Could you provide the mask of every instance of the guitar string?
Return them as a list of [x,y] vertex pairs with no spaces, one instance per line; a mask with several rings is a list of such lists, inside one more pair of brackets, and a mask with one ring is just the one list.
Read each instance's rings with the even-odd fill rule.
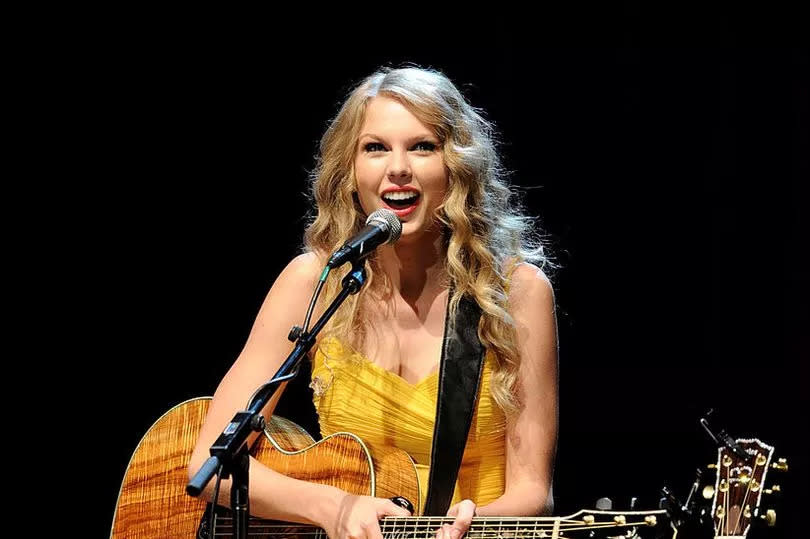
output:
[[[606,522],[587,524],[581,521],[566,521],[560,523],[559,531],[575,531],[627,527],[647,526],[647,523],[643,521],[620,524]],[[496,536],[503,531],[520,530],[526,532],[533,526],[519,523],[510,523],[505,525],[494,518],[493,523],[498,522],[498,531],[484,529],[480,530],[476,526],[472,526],[467,533],[477,533],[482,537],[488,537],[490,533]],[[421,530],[419,522],[415,522],[415,529],[411,531],[397,528],[395,524],[383,524],[380,529],[384,533],[415,533],[437,531],[441,526],[433,527],[425,523],[425,530]],[[296,524],[282,525],[254,525],[249,526],[248,532],[262,530],[265,534],[272,533],[272,530],[278,528],[286,530],[298,528]],[[298,533],[297,535],[317,535],[323,533],[322,529],[315,529],[311,531]],[[539,528],[540,533],[555,527],[552,522],[549,526]],[[216,529],[214,535],[227,535],[231,532],[218,533]],[[224,524],[220,528],[230,529],[232,526]],[[537,522],[533,523],[536,529]]]
[[[514,517],[473,517],[473,524],[486,524],[496,522],[502,522],[512,524],[523,524],[539,522],[552,524],[558,520],[563,523],[576,524],[584,524],[584,520],[580,519],[568,519],[561,517],[540,517],[536,518]],[[411,522],[440,521],[444,523],[453,523],[455,517],[449,516],[389,516],[380,520],[381,523],[402,523],[406,524]],[[269,526],[285,526],[289,527],[302,526],[307,526],[306,524],[286,523],[270,520],[265,520]],[[663,515],[665,511],[654,511],[656,512],[632,513],[625,514],[625,516],[652,516]],[[231,520],[232,516],[222,515],[218,519],[225,520]],[[262,519],[251,517],[252,522],[262,521]],[[616,516],[622,514],[617,512]]]
[[[434,537],[438,530],[421,530],[407,531],[397,530],[387,531],[380,533],[384,537],[392,536],[399,537]],[[464,536],[470,539],[495,539],[504,537],[503,533],[495,531],[493,532],[469,532]],[[551,532],[543,531],[537,532],[527,529],[514,532],[508,532],[513,538],[526,537],[549,537]],[[595,529],[591,527],[572,530],[558,530],[562,534],[577,531],[589,532]],[[262,533],[252,533],[248,532],[248,536],[253,537],[265,537],[272,536],[272,534]],[[213,535],[216,537],[233,537],[232,532],[224,532]],[[307,534],[295,534],[296,537],[302,537],[310,535],[322,536],[322,532]]]
[[[306,525],[299,525],[295,523],[273,524],[259,524],[253,523],[249,525],[255,528],[280,529],[304,527]],[[486,525],[491,526],[497,523],[500,526],[509,529],[538,526],[538,523],[529,521],[518,523],[503,523],[499,522],[487,523]],[[561,526],[595,526],[599,525],[618,526],[623,525],[612,522],[595,522],[592,524],[587,524],[581,520],[574,522],[561,522]],[[439,526],[446,523],[438,522],[423,523],[415,522],[415,526]],[[411,525],[406,521],[405,523],[382,523],[381,526],[393,527]],[[225,519],[217,518],[218,527],[226,527],[232,524]],[[554,527],[554,523],[540,525],[549,528]],[[484,525],[480,523],[474,523],[471,528]],[[451,524],[453,521],[447,521],[446,524]],[[646,524],[643,520],[640,524]],[[631,525],[636,523],[631,523],[626,525]]]
[[731,500],[731,468],[734,463],[732,458],[732,462],[727,469],[727,482],[728,488],[726,493],[725,502],[726,506],[725,517],[725,535],[729,535],[731,533],[730,526],[730,522],[731,514],[730,516]]
[[[421,536],[434,538],[439,529],[434,530],[424,530],[406,531],[398,530],[380,533],[385,537],[390,535],[398,537],[416,537]],[[516,532],[505,532],[511,534],[514,538],[525,537],[549,537],[551,532],[544,531],[536,532],[529,530],[519,530]],[[469,532],[464,536],[468,538],[487,539],[496,539],[504,537],[503,532],[496,532],[483,533],[475,532]],[[247,535],[250,537],[270,537],[275,535],[270,533],[253,533],[249,531]],[[573,530],[558,530],[562,534],[577,531],[592,531],[595,529],[590,527]],[[233,537],[233,532],[216,532],[213,537]],[[323,536],[323,532],[313,533],[306,534],[296,533],[294,537],[317,536]]]
[[[751,487],[752,483],[755,479],[756,475],[757,462],[755,457],[750,479],[747,485],[747,488],[741,504],[741,508],[739,513],[733,530],[739,529],[740,523],[745,507],[748,497],[751,491]],[[757,453],[757,457],[760,455]]]
[[[425,537],[433,536],[440,528],[435,528],[431,529],[427,528],[424,530],[416,529],[411,531],[407,530],[381,530],[382,535],[391,534],[400,537],[415,537],[424,532]],[[603,524],[583,525],[576,527],[559,528],[559,532],[587,531],[603,529],[617,528],[618,526],[608,523]],[[489,530],[485,531],[471,530],[467,532],[466,537],[472,538],[473,537],[486,539],[503,537],[503,530]],[[516,531],[525,532],[521,535],[517,535],[517,537],[543,537],[547,530],[542,530],[538,533],[527,529],[514,530]],[[318,536],[323,534],[323,530],[311,532],[296,533],[296,536]],[[264,532],[252,533],[248,529],[248,536],[253,536],[255,537],[273,535],[272,532]],[[232,536],[232,532],[214,532],[214,537]],[[635,527],[645,525],[643,522],[625,524],[624,527]]]
[[[722,475],[723,465],[723,454],[722,450],[718,450],[718,464],[717,468],[718,480],[718,489],[717,498],[723,493],[720,489],[723,479]],[[723,516],[717,517],[716,513],[720,506],[720,504],[715,504],[715,514],[711,517],[718,519],[714,527],[714,535],[717,536],[721,534]],[[725,497],[722,502],[723,510],[725,512]]]
[[[511,537],[548,537],[550,532],[543,530],[536,532],[529,529],[523,529],[512,532],[494,531],[484,532],[468,531],[465,537],[471,538],[488,539],[492,539],[503,538],[505,532],[513,536]],[[389,530],[380,532],[384,537],[392,535],[398,537],[416,537],[422,535],[426,537],[434,537],[439,530],[439,529],[412,530]],[[596,530],[613,528],[610,526],[588,526],[571,529],[560,529],[559,533],[567,533],[579,531],[587,532]],[[253,537],[265,537],[282,535],[286,534],[274,534],[271,532],[254,532],[248,531],[248,536]],[[295,537],[316,536],[323,536],[323,531],[318,532],[302,533],[295,533]],[[213,535],[215,537],[233,537],[232,531],[227,532],[218,532]]]
[[[728,492],[731,487],[731,485],[726,478],[726,491],[723,495],[723,514],[720,518],[720,529],[718,533],[720,535],[728,535],[724,532],[729,528],[725,524],[725,522],[728,517]],[[729,469],[731,466],[727,468],[723,465],[723,459],[721,455],[720,460],[720,476],[722,479],[723,473],[723,468]]]
[[[605,526],[613,527],[628,526],[639,524],[648,525],[645,521],[620,524],[609,522],[596,522],[592,524],[587,524],[584,522],[567,522],[561,523],[561,528],[567,528],[584,526],[588,527]],[[298,525],[294,523],[288,524],[271,525],[253,524],[249,526],[254,529],[287,529],[304,527],[307,525]],[[497,523],[498,527],[509,529],[526,528],[536,526],[536,523],[517,523],[513,524]],[[218,520],[217,528],[229,527],[233,524]],[[381,528],[399,527],[397,524],[382,524]],[[470,529],[477,529],[481,524],[470,526]],[[426,524],[414,523],[418,526],[430,526],[430,524]],[[554,524],[550,524],[542,529],[552,528]],[[399,524],[399,526],[408,526],[409,523]],[[487,526],[494,526],[496,523],[492,523]],[[312,530],[316,529],[313,525]]]
[[730,500],[731,488],[730,475],[731,465],[725,468],[727,476],[726,481],[727,488],[724,499],[724,513],[723,517],[724,523],[724,535],[728,535],[729,529],[728,531]]
[[[503,538],[505,534],[515,537],[547,537],[554,532],[542,530],[538,532],[528,529],[523,530],[507,531],[479,532],[471,531],[466,534],[467,538],[492,539]],[[440,529],[426,529],[424,530],[393,530],[380,532],[382,536],[411,537],[424,536],[433,538]],[[562,529],[558,530],[560,534],[570,534],[574,532],[591,532],[602,529],[608,529],[611,527],[601,527],[597,528],[589,527],[584,527],[570,530]],[[274,534],[270,532],[252,532],[248,531],[248,536],[253,537],[269,537],[287,535],[283,533],[279,534]],[[323,532],[314,532],[310,533],[296,533],[295,537],[301,537],[314,536],[319,537],[323,536]],[[213,537],[232,537],[234,533],[230,532],[216,532]]]
[[[537,527],[539,524],[532,521],[509,523],[495,521],[491,523],[474,523],[469,529],[475,529],[479,526],[493,526],[496,524],[500,527],[506,529],[512,529],[532,527]],[[619,524],[612,522],[596,522],[592,524],[587,524],[583,521],[561,521],[561,528],[584,526],[610,526],[615,527],[622,526],[628,526],[636,524],[642,524],[646,525],[646,522],[640,522],[625,524]],[[271,524],[259,524],[253,523],[248,526],[255,529],[259,528],[266,529],[282,529],[297,528],[306,526],[293,523]],[[414,522],[414,526],[428,526],[439,527],[443,524],[452,524],[452,519],[445,522],[434,522],[426,523]],[[233,524],[225,518],[217,519],[218,527],[229,527]],[[381,523],[381,527],[386,527],[409,526],[409,522],[403,523]],[[554,523],[541,524],[542,529],[549,529],[554,527]]]
[[[468,533],[477,533],[482,537],[488,537],[487,533],[495,533],[494,538],[501,531],[520,531],[532,533],[527,529],[533,526],[537,531],[540,524],[540,532],[553,529],[554,523],[547,520],[523,520],[519,517],[478,517]],[[381,522],[381,529],[385,532],[390,532],[410,534],[418,534],[423,532],[428,536],[434,531],[438,531],[438,524],[451,523],[455,520],[451,517],[390,517]],[[560,531],[574,531],[605,528],[618,528],[619,525],[609,522],[603,522],[585,525],[583,521],[571,520],[563,520],[560,527]],[[271,533],[274,528],[287,529],[299,527],[293,523],[269,524],[258,524],[254,523],[249,527],[254,531],[258,529],[266,530],[266,533]],[[493,525],[498,523],[498,532],[478,529],[482,525]],[[300,535],[323,535],[323,529],[313,530],[315,531],[301,533]],[[630,523],[622,526],[647,526],[646,522]],[[227,522],[231,517],[222,517],[223,527],[230,529]],[[411,523],[411,518],[415,529],[411,531],[407,530],[407,526]],[[398,530],[396,526],[406,524],[404,529]]]

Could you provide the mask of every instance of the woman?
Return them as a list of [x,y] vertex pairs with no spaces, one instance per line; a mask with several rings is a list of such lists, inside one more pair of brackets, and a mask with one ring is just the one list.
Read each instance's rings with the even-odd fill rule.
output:
[[[550,511],[552,474],[557,428],[557,351],[553,291],[542,271],[527,261],[546,263],[541,246],[528,231],[528,220],[516,211],[495,150],[491,126],[471,107],[447,77],[431,69],[381,69],[354,89],[322,138],[312,191],[318,214],[305,233],[306,252],[290,262],[273,285],[259,313],[245,347],[217,389],[189,467],[192,475],[207,457],[207,449],[255,388],[272,376],[290,352],[289,329],[303,320],[309,299],[329,255],[363,226],[367,215],[380,208],[392,209],[404,224],[397,243],[380,247],[367,261],[368,280],[364,288],[344,304],[321,335],[313,353],[313,386],[322,434],[348,429],[371,442],[394,444],[408,451],[417,463],[424,489],[428,470],[445,318],[451,320],[463,294],[472,297],[483,311],[477,334],[487,350],[478,400],[449,515],[457,517],[438,531],[440,539],[458,538],[468,529],[472,516],[535,515]],[[262,517],[310,523],[323,527],[330,537],[381,537],[378,520],[385,516],[409,514],[389,500],[349,494],[338,489],[284,477],[253,460],[250,471],[251,514]],[[318,306],[323,309],[340,288],[339,274],[328,279]],[[227,481],[220,498],[228,500]],[[264,410],[268,418],[276,401]]]

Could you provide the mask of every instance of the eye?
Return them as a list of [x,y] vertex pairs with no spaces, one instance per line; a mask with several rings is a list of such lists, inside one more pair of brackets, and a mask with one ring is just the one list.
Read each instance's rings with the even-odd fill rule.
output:
[[385,148],[383,144],[376,142],[370,142],[372,143],[367,143],[364,147],[364,151],[369,152],[374,152],[385,151]]
[[428,141],[422,141],[413,146],[413,149],[417,151],[431,152],[435,151],[437,146],[433,143]]

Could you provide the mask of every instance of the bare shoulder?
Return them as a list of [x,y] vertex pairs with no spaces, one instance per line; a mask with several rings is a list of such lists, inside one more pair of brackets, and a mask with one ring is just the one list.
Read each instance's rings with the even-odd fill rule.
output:
[[[274,355],[279,356],[285,353],[288,346],[287,337],[290,327],[303,321],[312,294],[320,274],[320,261],[314,253],[304,253],[293,258],[280,273],[264,299],[241,357],[250,357],[254,351],[257,357],[266,358]],[[283,344],[277,347],[278,342]]]
[[292,259],[285,270],[288,269],[301,277],[313,277],[317,279],[320,274],[323,267],[324,263],[315,253],[310,251],[298,255]]
[[515,309],[519,310],[543,307],[553,309],[554,303],[554,294],[551,282],[547,275],[537,266],[526,261],[517,265],[512,273],[509,288],[509,301]]
[[273,317],[283,317],[287,316],[302,317],[312,293],[318,281],[322,267],[319,259],[315,253],[307,252],[294,257],[282,270],[268,292],[259,315],[260,319],[267,314],[272,314]]
[[313,252],[307,252],[294,257],[282,271],[278,278],[274,287],[281,285],[286,288],[289,287],[296,289],[301,288],[306,288],[311,294],[311,286],[314,286],[320,275],[323,265],[318,256]]
[[[547,375],[556,369],[557,351],[557,334],[555,300],[552,285],[547,275],[538,267],[529,263],[522,263],[514,269],[512,279],[512,285],[509,290],[509,309],[514,321],[518,344],[521,351],[521,376],[525,384],[531,384],[543,379],[548,381],[554,378]],[[553,394],[548,387],[542,391]]]

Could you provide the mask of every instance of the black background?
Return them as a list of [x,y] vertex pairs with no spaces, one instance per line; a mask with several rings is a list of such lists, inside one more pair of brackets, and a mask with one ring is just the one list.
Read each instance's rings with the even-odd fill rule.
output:
[[[53,49],[53,57],[67,67],[62,83],[72,97],[59,104],[71,160],[86,178],[71,185],[70,194],[79,199],[68,234],[83,239],[70,247],[81,281],[75,298],[88,308],[76,336],[92,380],[74,399],[108,403],[121,396],[100,455],[105,472],[95,485],[104,510],[100,530],[109,529],[118,489],[129,458],[143,434],[166,409],[190,397],[209,395],[239,352],[268,287],[300,246],[307,204],[303,191],[320,135],[350,86],[380,66],[411,62],[445,71],[500,129],[505,161],[532,214],[538,216],[560,268],[553,276],[558,301],[560,341],[560,431],[555,480],[556,514],[571,513],[609,495],[621,509],[636,495],[645,507],[657,506],[658,489],[666,483],[683,497],[697,467],[715,460],[715,452],[697,421],[710,406],[719,409],[732,436],[761,438],[790,460],[791,470],[781,481],[784,493],[775,537],[798,537],[807,473],[807,281],[805,220],[808,167],[808,53],[796,6],[756,13],[655,10],[630,2],[611,8],[443,19],[429,11],[407,19],[391,13],[350,26],[326,16],[318,22],[273,14],[220,17],[215,13],[178,15],[116,14],[101,27],[72,35],[70,49]],[[311,405],[302,382],[285,396],[279,412],[312,427]]]

